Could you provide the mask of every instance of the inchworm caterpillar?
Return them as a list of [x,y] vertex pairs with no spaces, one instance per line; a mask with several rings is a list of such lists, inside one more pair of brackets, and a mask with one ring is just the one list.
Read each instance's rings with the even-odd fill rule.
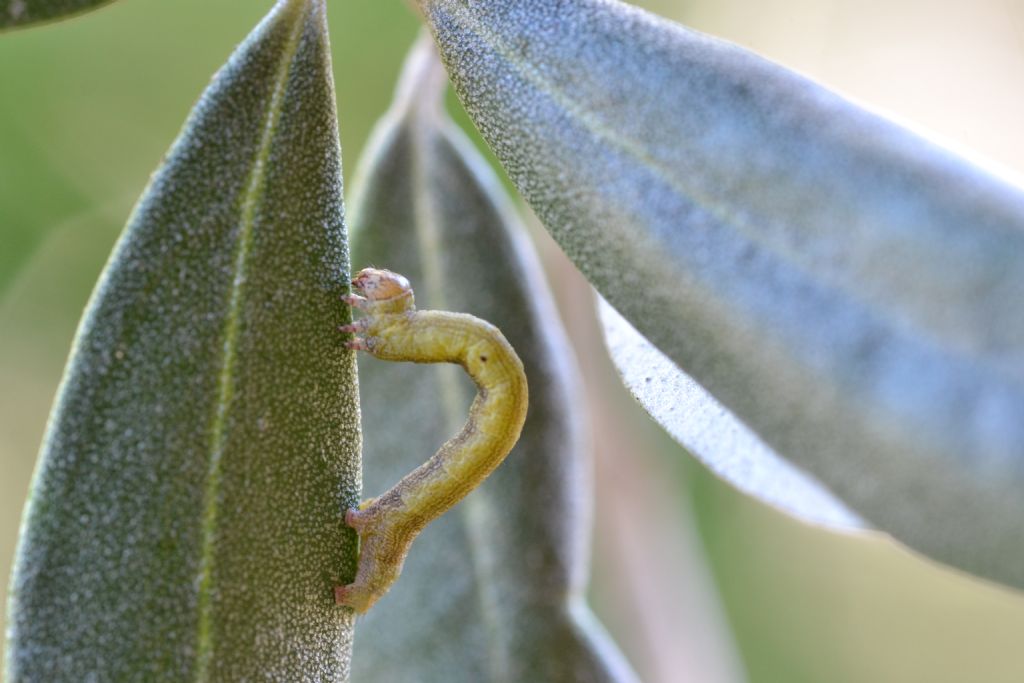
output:
[[347,303],[367,313],[365,317],[341,328],[342,332],[363,333],[347,342],[349,348],[366,351],[380,359],[424,363],[456,363],[463,367],[479,389],[464,427],[428,460],[380,496],[347,511],[345,520],[360,536],[360,552],[355,582],[335,589],[336,602],[365,613],[395,582],[414,537],[430,522],[446,512],[482,482],[500,464],[518,440],[528,408],[527,384],[522,362],[497,327],[470,315],[440,311],[416,311],[412,288],[405,277],[389,271],[369,268],[361,270],[351,282],[358,294],[342,297]]

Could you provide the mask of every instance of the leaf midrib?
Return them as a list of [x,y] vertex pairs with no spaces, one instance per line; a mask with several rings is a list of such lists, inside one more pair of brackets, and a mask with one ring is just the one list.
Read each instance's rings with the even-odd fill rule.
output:
[[[240,326],[240,315],[247,263],[252,244],[256,212],[264,194],[266,178],[266,166],[275,133],[282,114],[284,94],[305,23],[303,15],[296,17],[278,66],[270,101],[263,118],[263,129],[246,189],[241,198],[237,245],[233,269],[234,277],[230,291],[224,330],[224,341],[218,381],[218,396],[210,430],[210,453],[205,488],[198,596],[197,657],[195,681],[209,681],[209,670],[214,647],[212,589],[218,518],[217,501],[221,483],[221,462],[228,438],[226,427],[229,411],[234,395],[234,375]],[[283,7],[282,12],[306,10],[308,0],[285,0],[286,5],[295,2],[303,4],[297,9]]]

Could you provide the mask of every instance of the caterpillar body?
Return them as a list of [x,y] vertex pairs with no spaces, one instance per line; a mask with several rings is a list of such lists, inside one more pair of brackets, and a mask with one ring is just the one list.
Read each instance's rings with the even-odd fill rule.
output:
[[423,363],[454,363],[462,366],[476,384],[478,392],[462,430],[442,446],[433,456],[381,495],[347,511],[344,521],[357,531],[361,542],[355,582],[335,589],[336,602],[365,613],[396,581],[414,537],[431,521],[442,515],[481,483],[500,464],[517,442],[526,416],[528,401],[527,384],[522,362],[497,327],[471,315],[439,311],[416,311],[413,291],[406,277],[386,270],[369,268],[361,270],[351,282],[356,293],[342,298],[366,316],[340,329],[356,335],[345,344],[384,360]]

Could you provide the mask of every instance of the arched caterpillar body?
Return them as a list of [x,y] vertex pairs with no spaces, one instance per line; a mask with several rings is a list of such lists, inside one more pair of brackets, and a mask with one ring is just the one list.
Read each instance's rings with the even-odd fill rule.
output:
[[464,427],[429,459],[381,495],[346,513],[345,520],[360,536],[360,551],[355,582],[335,589],[336,602],[365,613],[395,582],[414,537],[430,522],[446,512],[482,482],[500,464],[518,440],[526,416],[528,400],[527,384],[522,362],[497,327],[470,315],[440,311],[416,311],[412,289],[405,277],[389,271],[369,268],[361,270],[351,283],[359,294],[343,297],[347,303],[366,312],[365,317],[341,328],[345,332],[360,334],[347,342],[349,348],[366,351],[380,359],[424,363],[456,363],[463,367],[479,389]]

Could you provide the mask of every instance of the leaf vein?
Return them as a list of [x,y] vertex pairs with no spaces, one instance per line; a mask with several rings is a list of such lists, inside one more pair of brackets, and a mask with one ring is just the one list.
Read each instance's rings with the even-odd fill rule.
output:
[[[221,465],[228,438],[227,421],[235,390],[234,375],[241,322],[240,318],[247,262],[252,243],[256,213],[264,193],[266,178],[266,166],[276,129],[281,116],[284,96],[294,57],[297,52],[305,22],[301,16],[291,19],[296,23],[289,36],[275,78],[271,98],[264,117],[263,128],[246,190],[241,199],[241,210],[233,272],[234,277],[230,291],[225,324],[220,376],[218,380],[218,395],[211,427],[209,463],[205,489],[199,583],[196,681],[208,681],[214,646],[213,619],[213,578],[218,517],[217,505],[221,482]],[[291,3],[306,5],[304,0],[282,0],[283,11],[287,12]]]

